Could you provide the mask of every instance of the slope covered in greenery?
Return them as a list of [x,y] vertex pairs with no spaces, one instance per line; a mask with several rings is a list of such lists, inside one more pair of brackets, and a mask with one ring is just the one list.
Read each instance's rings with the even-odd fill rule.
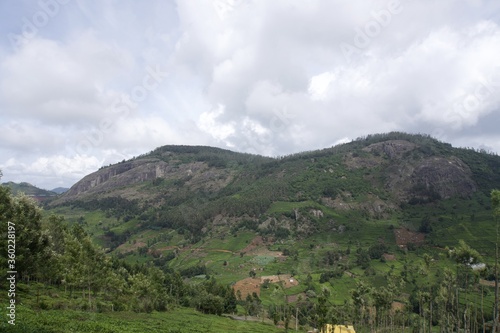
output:
[[18,194],[23,193],[29,196],[40,197],[52,197],[58,195],[55,192],[42,189],[25,182],[17,183],[11,182],[7,182],[2,184],[2,186],[5,186],[10,188],[13,194]]
[[[59,267],[51,281],[40,271],[36,278],[74,295],[56,305],[49,295],[45,307],[92,311],[171,311],[181,305],[209,313],[232,312],[273,322],[284,327],[321,327],[325,322],[354,323],[359,330],[406,328],[417,330],[450,327],[474,330],[492,327],[494,292],[492,286],[496,237],[495,200],[491,201],[492,190],[500,187],[500,157],[488,153],[453,147],[424,135],[390,133],[365,137],[339,146],[272,159],[207,147],[165,146],[131,160],[106,167],[86,177],[46,207],[42,234],[52,236],[46,246],[55,247],[56,232],[66,245],[50,252],[58,254],[47,267]],[[82,263],[77,270],[61,269],[73,261]],[[462,260],[468,256],[477,260],[479,269]],[[224,304],[232,299],[230,311]],[[134,297],[141,289],[144,296]],[[87,279],[76,278],[87,273]]]

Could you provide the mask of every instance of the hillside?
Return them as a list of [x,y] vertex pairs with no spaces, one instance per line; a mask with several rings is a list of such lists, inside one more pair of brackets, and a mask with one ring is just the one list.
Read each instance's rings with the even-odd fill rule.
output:
[[25,182],[17,183],[11,182],[7,182],[1,184],[9,188],[10,188],[12,193],[16,195],[22,193],[30,197],[31,197],[40,202],[44,202],[58,195],[57,193],[39,188],[31,184]]
[[50,191],[58,194],[61,194],[69,190],[69,188],[62,187],[58,187],[53,189]]
[[[392,290],[390,299],[393,306],[412,306],[415,312],[433,302],[419,304],[416,292],[420,290],[435,290],[447,277],[448,271],[458,272],[453,253],[446,249],[461,247],[460,239],[479,252],[487,269],[474,273],[474,280],[466,279],[475,300],[470,307],[485,307],[483,317],[490,321],[493,304],[492,282],[496,235],[490,199],[491,190],[500,188],[500,157],[468,149],[457,148],[424,135],[390,133],[370,136],[334,147],[276,158],[242,154],[211,147],[165,146],[131,160],[105,167],[85,177],[65,193],[50,203],[46,214],[59,213],[71,224],[80,225],[110,254],[129,263],[153,265],[167,272],[176,271],[194,284],[210,276],[238,291],[241,307],[256,303],[251,295],[255,294],[269,314],[277,303],[293,303],[304,312],[304,324],[313,325],[314,312],[325,292],[335,296],[331,301],[334,306],[348,304],[336,315],[345,317],[356,301],[353,292],[366,287],[371,300],[377,299],[379,290]],[[487,288],[483,301],[477,296],[480,288]],[[460,310],[471,314],[469,304]],[[464,284],[457,274],[457,283]]]
[[[112,225],[89,228],[95,237],[112,249],[124,244],[132,234],[150,229],[170,229],[179,231],[194,244],[209,231],[214,232],[221,226],[236,228],[247,223],[260,235],[285,236],[299,239],[324,230],[331,219],[344,223],[361,218],[372,220],[397,220],[421,205],[427,209],[433,209],[450,200],[482,202],[483,209],[487,209],[485,201],[491,190],[500,187],[500,157],[465,149],[455,148],[426,136],[398,133],[369,136],[340,146],[273,159],[264,157],[237,153],[212,147],[165,146],[133,159],[103,168],[85,177],[49,205],[57,210],[66,207],[79,208],[86,212],[103,212],[107,217],[116,219]],[[316,223],[318,216],[311,215],[310,210],[317,210],[321,224]],[[272,218],[280,223],[271,223]]]
[[137,158],[106,167],[85,177],[52,203],[51,207],[70,205],[90,210],[100,209],[119,218],[135,219],[144,226],[163,227],[185,225],[194,235],[220,215],[235,218],[245,216],[257,220],[277,202],[313,202],[317,205],[340,212],[358,212],[374,218],[386,218],[401,210],[404,205],[425,204],[448,199],[466,199],[474,196],[489,195],[491,189],[500,187],[499,157],[464,149],[457,149],[426,136],[391,133],[386,135],[374,135],[346,144],[318,151],[307,152],[276,159],[237,153],[211,147],[164,146]]

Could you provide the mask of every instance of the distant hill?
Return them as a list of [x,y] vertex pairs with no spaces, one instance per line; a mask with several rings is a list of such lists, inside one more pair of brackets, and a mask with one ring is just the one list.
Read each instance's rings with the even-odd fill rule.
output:
[[62,187],[58,187],[53,189],[50,191],[58,194],[61,194],[69,190],[69,188]]
[[55,192],[42,189],[35,186],[26,182],[17,183],[11,182],[6,182],[1,185],[9,187],[14,195],[16,195],[20,193],[23,193],[29,196],[34,197],[52,197],[57,195],[57,193]]

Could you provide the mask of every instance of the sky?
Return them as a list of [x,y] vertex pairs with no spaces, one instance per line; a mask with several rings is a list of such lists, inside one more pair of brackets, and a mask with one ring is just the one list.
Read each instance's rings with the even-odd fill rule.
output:
[[280,156],[307,150],[322,149],[370,134],[397,131],[427,134],[458,147],[470,147],[500,154],[500,0],[272,0],[147,0],[0,0],[0,168],[3,174],[2,181],[28,182],[42,188],[69,187],[86,175],[104,166],[140,155],[167,144],[204,145],[269,156]]

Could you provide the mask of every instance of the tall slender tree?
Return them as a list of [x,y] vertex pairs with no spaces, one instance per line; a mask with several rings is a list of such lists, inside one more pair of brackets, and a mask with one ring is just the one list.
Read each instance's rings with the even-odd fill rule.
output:
[[499,301],[498,278],[498,255],[499,257],[498,248],[498,240],[499,228],[498,224],[500,215],[500,190],[492,190],[491,194],[491,198],[493,214],[494,219],[496,223],[496,228],[495,265],[495,295],[494,312],[493,316],[494,318],[493,323],[493,327],[492,332],[496,333],[498,324]]
[[[481,262],[482,258],[478,251],[472,248],[462,240],[459,241],[459,246],[455,248],[453,256],[457,264],[457,282],[460,276],[465,277],[464,283],[465,295],[464,305],[465,307],[463,316],[464,320],[463,324],[465,330],[466,329],[468,320],[468,315],[470,315],[470,312],[468,308],[468,298],[469,284],[469,277],[472,270],[471,265],[477,264]],[[457,317],[461,317],[459,307],[459,303],[457,298]],[[459,270],[460,271],[465,274],[459,274]]]

